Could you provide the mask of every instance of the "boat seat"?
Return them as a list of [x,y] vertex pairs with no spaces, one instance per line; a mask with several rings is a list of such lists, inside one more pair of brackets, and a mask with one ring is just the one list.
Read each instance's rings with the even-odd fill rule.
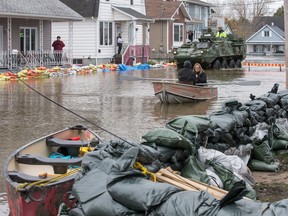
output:
[[50,158],[39,155],[25,154],[21,154],[16,156],[16,161],[19,163],[33,165],[49,165],[53,166],[54,172],[56,174],[61,174],[66,173],[69,165],[76,166],[81,164],[82,160],[82,158],[73,158],[69,159],[61,158]]
[[39,155],[26,154],[16,155],[16,161],[19,163],[35,165],[50,165],[54,166],[73,165],[80,165],[82,161],[82,158],[73,158],[69,159],[61,158],[52,158],[46,157]]
[[86,139],[85,141],[79,140],[64,140],[54,137],[52,138],[47,138],[46,140],[46,144],[51,147],[79,147],[86,146],[88,145],[88,141]]
[[[46,139],[46,144],[50,147],[80,147],[87,146],[89,144],[88,140],[65,140],[54,137],[50,138],[52,137]],[[91,146],[96,146],[97,143],[98,145],[98,140],[92,140],[90,143]]]
[[26,174],[20,171],[16,171],[16,170],[14,171],[9,171],[9,176],[12,181],[15,182],[19,183],[23,183],[27,182],[27,183],[39,181],[44,179],[37,176],[34,176]]

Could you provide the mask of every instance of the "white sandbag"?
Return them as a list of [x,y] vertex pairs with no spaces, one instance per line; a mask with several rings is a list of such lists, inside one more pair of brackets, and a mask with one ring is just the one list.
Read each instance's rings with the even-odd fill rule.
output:
[[247,166],[241,158],[235,155],[226,155],[223,153],[213,149],[207,149],[201,146],[198,150],[198,155],[200,163],[204,165],[206,160],[215,161],[221,163],[223,166],[231,171],[236,173],[240,175],[246,179],[250,179],[249,184],[253,183],[253,177],[251,176]]
[[207,184],[218,187],[219,188],[223,188],[223,183],[219,177],[216,173],[208,169],[206,169],[207,176],[209,177],[209,183]]

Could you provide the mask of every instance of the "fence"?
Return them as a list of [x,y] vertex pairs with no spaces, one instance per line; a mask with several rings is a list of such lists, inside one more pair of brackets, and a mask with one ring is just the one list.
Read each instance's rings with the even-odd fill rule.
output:
[[248,71],[250,71],[250,67],[278,67],[281,72],[283,67],[285,70],[285,64],[283,63],[263,63],[247,62],[242,62],[242,66],[248,66]]
[[72,61],[71,52],[67,51],[34,51],[20,52],[16,50],[11,51],[13,52],[0,52],[0,67],[11,68],[20,68],[18,67],[25,68],[25,67],[32,68],[42,66],[50,67],[60,65],[72,65]]

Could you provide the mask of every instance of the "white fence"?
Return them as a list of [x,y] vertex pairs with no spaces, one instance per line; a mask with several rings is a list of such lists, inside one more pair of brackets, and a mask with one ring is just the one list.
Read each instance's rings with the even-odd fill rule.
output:
[[72,65],[72,57],[70,52],[68,51],[63,52],[59,51],[28,51],[24,53],[20,52],[16,50],[12,50],[11,52],[0,52],[0,67],[11,68],[26,68],[24,67],[32,68],[36,67],[41,66],[51,67],[59,65],[59,66],[66,65]]

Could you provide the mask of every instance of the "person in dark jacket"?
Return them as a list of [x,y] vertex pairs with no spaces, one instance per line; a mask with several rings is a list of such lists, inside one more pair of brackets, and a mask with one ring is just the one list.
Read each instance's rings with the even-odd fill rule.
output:
[[57,64],[57,65],[61,65],[63,47],[65,47],[65,45],[63,41],[62,41],[60,36],[57,36],[57,40],[55,40],[52,44],[53,49],[54,47],[54,54],[55,60]]
[[183,65],[183,68],[178,71],[178,77],[179,83],[188,84],[190,84],[195,85],[196,81],[196,77],[195,73],[192,69],[192,65],[190,61],[188,60],[186,60]]
[[203,69],[201,65],[202,64],[196,63],[195,64],[193,68],[194,73],[195,71],[196,77],[196,83],[207,83],[207,78],[206,74]]

